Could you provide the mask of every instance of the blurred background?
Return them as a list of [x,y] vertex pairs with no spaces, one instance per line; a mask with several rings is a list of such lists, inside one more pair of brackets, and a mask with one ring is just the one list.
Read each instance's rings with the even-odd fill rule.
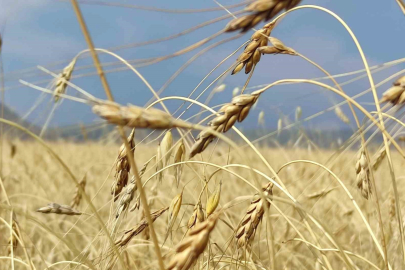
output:
[[[168,85],[160,96],[188,96],[203,78],[220,62],[250,38],[251,31],[225,43],[239,33],[226,33],[187,53],[155,63],[152,58],[170,55],[216,33],[229,22],[229,18],[201,27],[196,27],[203,23],[227,15],[227,11],[217,5],[231,6],[230,12],[241,10],[247,3],[233,0],[211,1],[167,1],[81,0],[79,3],[96,47],[108,49],[120,55],[138,69],[157,92],[173,74],[195,55],[209,47],[209,51],[196,58]],[[69,1],[25,0],[0,0],[0,29],[3,41],[1,58],[4,75],[6,118],[16,118],[25,116],[25,124],[39,130],[50,117],[49,128],[94,124],[100,122],[87,105],[64,99],[53,111],[54,102],[51,95],[42,93],[20,83],[19,79],[50,89],[53,77],[38,69],[38,64],[57,74],[81,51],[87,47],[73,10]],[[321,66],[333,75],[359,70],[363,68],[359,54],[349,34],[336,19],[319,10],[302,9],[291,13],[282,20],[271,34]],[[403,14],[394,0],[390,1],[311,0],[301,3],[320,5],[338,14],[351,28],[359,40],[371,67],[403,58],[405,39],[404,30],[405,22]],[[297,84],[277,86],[265,93],[251,113],[251,117],[240,126],[245,130],[260,130],[276,129],[279,117],[288,117],[293,120],[297,105],[301,106],[303,119],[342,101],[340,97],[313,85]],[[325,76],[321,71],[301,58],[285,55],[270,55],[262,58],[255,71],[247,92],[280,79],[291,78],[315,78]],[[129,103],[143,106],[152,98],[152,94],[136,75],[113,57],[101,54],[100,57],[117,102],[124,104]],[[78,60],[72,76],[72,82],[98,98],[106,98],[89,54],[84,54]],[[230,101],[234,87],[242,87],[248,77],[242,72],[232,76],[227,76],[211,87],[199,100],[204,103],[212,89],[221,84],[225,84],[225,90],[215,94],[209,103],[210,107]],[[302,124],[311,129],[351,131],[350,127],[339,120],[332,110]],[[194,98],[219,75],[233,64],[240,53],[236,53],[205,80],[195,94]],[[359,79],[344,85],[343,90],[352,96],[370,88],[368,78]],[[377,83],[405,67],[402,61],[374,73],[374,78]],[[358,99],[361,104],[372,110],[373,96],[369,93]],[[167,105],[172,112],[180,105],[181,101],[168,101]],[[336,78],[340,84],[365,73]],[[392,80],[378,88],[379,97],[389,86]],[[69,86],[66,94],[81,96]],[[344,105],[342,109],[352,121],[348,106]],[[262,110],[265,116],[259,125],[257,120]],[[194,115],[199,109],[195,108],[183,117]],[[193,27],[198,28],[188,33],[183,32]],[[322,81],[331,84],[330,79]]]

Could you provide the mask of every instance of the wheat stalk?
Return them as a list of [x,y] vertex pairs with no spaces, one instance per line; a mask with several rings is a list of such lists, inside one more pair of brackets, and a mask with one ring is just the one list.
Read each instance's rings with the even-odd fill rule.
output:
[[[234,125],[236,121],[241,122],[246,118],[251,108],[257,100],[260,94],[258,91],[256,91],[250,94],[244,94],[234,97],[231,102],[225,105],[218,111],[218,115],[209,123],[211,130],[222,133],[226,132]],[[193,145],[190,152],[189,156],[191,158],[197,154],[203,152],[206,148],[213,140],[216,137],[208,130],[203,130],[198,136],[196,141]]]
[[284,9],[288,10],[298,5],[301,0],[258,0],[248,5],[244,10],[251,13],[238,18],[234,19],[225,27],[225,31],[229,32],[241,30],[243,32],[247,31],[262,21],[266,21],[271,19],[277,14]]
[[214,214],[205,221],[196,225],[188,232],[186,236],[181,243],[177,245],[175,249],[175,253],[167,267],[167,270],[186,270],[191,268],[194,264],[200,255],[205,249],[208,243],[209,238],[210,234],[215,227],[219,214]]
[[[125,144],[122,144],[120,148],[117,160],[115,177],[116,181],[113,184],[111,188],[111,193],[114,197],[114,201],[117,200],[118,196],[121,192],[123,188],[127,185],[128,181],[129,173],[131,168],[128,160],[127,153],[125,146]],[[133,129],[127,139],[129,146],[130,144],[131,151],[130,155],[134,155],[135,147],[134,139],[135,133],[135,129]]]
[[[255,233],[258,226],[263,217],[265,208],[264,203],[267,203],[269,208],[270,204],[268,201],[263,202],[263,198],[259,194],[255,194],[251,201],[250,205],[246,212],[246,214],[243,218],[237,230],[235,235],[236,239],[236,243],[238,248],[245,247],[254,239]],[[264,197],[266,198],[273,195],[273,183],[269,182],[262,187]]]

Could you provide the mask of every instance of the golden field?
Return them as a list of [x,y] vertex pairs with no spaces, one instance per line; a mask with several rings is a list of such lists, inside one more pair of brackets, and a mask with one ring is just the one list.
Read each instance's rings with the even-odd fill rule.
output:
[[[260,148],[260,152],[275,171],[292,160],[311,160],[327,166],[339,179],[353,197],[352,201],[339,182],[324,169],[317,165],[299,162],[286,166],[280,171],[279,176],[304,213],[309,215],[303,220],[289,198],[277,187],[273,188],[273,204],[259,225],[253,240],[251,249],[236,249],[234,233],[245,213],[251,198],[256,192],[252,185],[267,183],[269,179],[260,174],[271,175],[269,169],[254,152],[244,147],[245,157],[232,152],[228,155],[228,147],[218,147],[209,159],[210,150],[200,158],[194,158],[195,163],[186,163],[178,188],[175,182],[173,168],[167,169],[160,184],[156,177],[149,178],[155,171],[155,160],[151,161],[142,178],[152,211],[169,206],[172,199],[185,187],[180,211],[172,229],[172,236],[163,244],[168,228],[168,212],[164,213],[154,223],[163,255],[167,260],[172,255],[174,246],[180,242],[187,230],[187,224],[205,181],[209,180],[208,193],[204,191],[201,197],[202,208],[205,213],[208,196],[222,183],[218,208],[226,207],[210,237],[209,247],[197,261],[198,268],[205,269],[208,259],[210,263],[209,269],[269,269],[272,265],[270,258],[274,255],[274,266],[278,269],[321,269],[321,263],[328,262],[333,269],[349,269],[354,266],[358,269],[382,269],[384,265],[381,255],[365,224],[366,221],[381,246],[381,236],[375,204],[372,199],[364,200],[356,186],[354,165],[356,161],[356,153],[350,151],[343,154],[334,161],[329,159],[336,151],[321,150]],[[114,267],[121,269],[97,220],[83,199],[77,210],[85,214],[78,216],[69,216],[38,213],[34,211],[50,202],[69,205],[75,193],[75,184],[60,162],[38,142],[29,141],[6,142],[3,164],[4,172],[3,181],[10,203],[15,210],[26,250],[36,269],[68,269]],[[85,189],[102,220],[111,232],[111,238],[115,241],[121,237],[124,231],[137,225],[142,217],[142,210],[127,212],[116,221],[115,216],[118,201],[113,203],[110,188],[114,180],[114,166],[119,148],[117,144],[55,142],[47,144],[63,161],[78,180],[86,176],[87,183]],[[400,261],[400,243],[395,215],[389,171],[385,160],[375,173],[388,253],[393,268]],[[155,269],[157,264],[151,241],[143,232],[132,239],[120,253],[127,269]],[[2,192],[1,229],[1,269],[11,269],[10,261],[5,259],[10,231],[5,223],[9,224],[11,216]],[[139,167],[156,154],[156,144],[136,146],[135,159]],[[26,255],[19,243],[14,252],[14,269],[26,269]],[[399,168],[404,167],[404,162],[394,153],[394,167]],[[404,194],[401,175],[397,175],[399,194]],[[215,164],[228,170],[212,174],[218,169],[208,164]],[[354,206],[354,200],[359,205],[364,221]],[[11,145],[14,145],[15,155],[11,157]],[[252,174],[248,164],[258,171]],[[112,233],[112,226],[116,222],[116,229]],[[172,152],[170,162],[174,162]],[[209,163],[196,163],[204,160]],[[342,250],[348,257],[343,257]]]

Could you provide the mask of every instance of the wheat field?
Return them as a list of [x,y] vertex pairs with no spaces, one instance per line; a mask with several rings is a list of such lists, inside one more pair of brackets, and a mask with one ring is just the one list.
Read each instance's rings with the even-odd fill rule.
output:
[[[117,49],[96,48],[80,8],[83,1],[70,0],[87,48],[78,52],[60,69],[39,66],[13,73],[21,85],[43,95],[30,105],[26,115],[10,119],[3,80],[0,129],[0,269],[101,269],[158,269],[162,270],[213,269],[327,269],[405,269],[405,242],[402,206],[405,202],[402,169],[405,165],[404,136],[405,75],[402,69],[377,80],[373,76],[384,69],[403,63],[405,58],[371,66],[353,30],[339,15],[328,9],[298,0],[258,0],[225,6],[214,0],[216,7],[208,9],[182,10],[136,7],[129,4],[124,7],[171,13],[198,13],[226,10],[225,15],[173,35],[142,44],[149,45],[177,38],[222,20],[228,20],[217,32],[170,54],[134,61],[125,59]],[[313,60],[273,35],[283,20],[295,12],[303,9],[316,10],[336,21],[346,31],[361,60],[362,69],[333,75]],[[208,74],[200,74],[197,86],[185,95],[166,95],[163,91],[199,56],[209,54],[210,49],[242,37],[238,48],[228,47],[228,56],[217,61]],[[323,75],[315,78],[285,78],[258,86],[253,75],[259,69],[265,69],[268,62],[260,61],[275,56],[302,60]],[[307,85],[324,90],[332,105],[325,108],[315,102],[309,104],[320,109],[312,115],[303,110],[305,99],[298,95],[290,98],[303,103],[297,106],[273,104],[264,98],[279,95],[273,89],[281,85]],[[132,73],[147,90],[151,100],[140,105],[135,94],[133,104],[122,104],[114,99],[118,92],[107,80],[108,68],[116,63]],[[153,65],[190,52],[195,53],[158,89],[137,68]],[[84,124],[78,118],[73,126],[59,127],[51,124],[64,100],[82,105],[98,120]],[[106,98],[95,95],[75,80],[90,75],[101,81],[100,88]],[[310,122],[322,115],[329,116],[327,122],[338,121],[343,132],[313,127]],[[354,93],[349,84],[364,79],[369,89]],[[226,92],[230,98],[224,103],[211,105],[217,94]],[[38,108],[43,109],[39,123],[25,120]],[[52,78],[45,84],[30,73],[39,71]],[[226,84],[238,76],[244,83],[232,90]],[[404,2],[397,0],[399,11],[405,13]],[[111,57],[117,62],[104,62],[100,55]],[[7,40],[0,37],[0,56]],[[95,74],[81,73],[88,68],[95,68]],[[89,66],[81,61],[86,57],[94,62]],[[271,129],[265,124],[276,117]],[[92,3],[113,6],[118,3]],[[46,97],[49,107],[41,106]],[[8,78],[2,70],[1,80]],[[171,102],[177,102],[177,110]],[[366,95],[367,102],[360,98]]]

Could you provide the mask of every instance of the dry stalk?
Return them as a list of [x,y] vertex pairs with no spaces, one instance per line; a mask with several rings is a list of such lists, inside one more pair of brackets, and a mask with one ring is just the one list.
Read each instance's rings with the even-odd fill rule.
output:
[[404,104],[405,100],[405,76],[402,76],[393,83],[393,86],[383,93],[383,97],[380,101],[381,103],[385,102],[389,102],[393,104],[394,105],[400,105]]
[[[186,151],[185,147],[184,142],[182,139],[175,152],[174,157],[174,163],[184,162]],[[174,175],[176,180],[176,184],[178,188],[180,182],[183,166],[183,164],[177,164],[175,170]]]
[[371,188],[370,175],[369,166],[364,150],[361,150],[360,154],[359,154],[357,162],[355,168],[357,176],[356,179],[357,185],[358,187],[361,191],[362,196],[366,199],[368,199],[369,195],[370,193],[371,195]]
[[191,229],[181,243],[176,247],[175,252],[176,252],[167,266],[167,270],[186,270],[191,268],[197,260],[200,255],[205,249],[208,243],[209,238],[210,234],[215,227],[219,214],[214,214],[205,221],[196,225],[195,227]]
[[51,203],[46,206],[38,209],[35,211],[42,213],[48,214],[51,213],[63,215],[81,215],[82,213],[71,207],[67,205],[62,205],[55,203]]
[[[241,122],[246,118],[251,108],[257,100],[261,92],[256,91],[250,94],[245,94],[234,97],[231,102],[225,105],[219,110],[218,115],[208,124],[211,126],[211,130],[218,132],[223,133],[227,132],[230,128],[232,128],[236,121]],[[192,147],[190,153],[190,159],[197,154],[203,152],[210,143],[212,142],[215,137],[211,132],[207,131],[202,131],[198,136],[196,141]]]
[[248,5],[244,10],[251,13],[238,18],[234,19],[225,27],[225,31],[229,32],[241,30],[243,32],[247,31],[262,21],[266,21],[271,19],[277,14],[284,9],[288,10],[298,5],[301,0],[258,0]]
[[167,129],[174,128],[192,128],[193,125],[184,121],[173,118],[170,114],[154,108],[145,109],[134,105],[122,106],[116,103],[110,102],[106,102],[102,104],[98,104],[93,106],[93,112],[98,115],[102,118],[106,119],[109,123],[114,124],[121,126],[125,126],[135,128]]
[[[147,218],[143,218],[137,225],[130,229],[124,232],[124,234],[121,238],[121,239],[115,242],[116,246],[121,247],[125,246],[133,237],[139,234],[148,227],[148,223],[146,219]],[[166,207],[151,213],[151,218],[153,222],[159,217],[166,211],[167,211],[168,207]]]
[[[238,248],[245,247],[254,240],[255,233],[259,224],[263,217],[265,208],[263,204],[262,198],[259,194],[255,194],[248,209],[237,230],[235,235],[237,243]],[[274,183],[270,182],[265,184],[262,188],[265,197],[272,196],[273,194],[273,184]],[[266,202],[269,208],[270,204],[267,200]]]
[[14,254],[18,244],[17,236],[18,237],[20,237],[19,232],[19,231],[17,228],[17,221],[16,221],[14,213],[13,212],[12,227],[12,231],[15,233],[11,233],[10,237],[8,241],[7,252],[8,256],[11,256],[12,250]]
[[194,207],[193,212],[189,220],[187,225],[189,229],[193,228],[195,225],[200,223],[204,221],[205,219],[205,218],[201,203],[199,201]]
[[[120,148],[117,160],[116,167],[116,171],[115,176],[116,180],[113,184],[111,188],[111,193],[114,197],[114,201],[118,200],[118,195],[121,193],[122,189],[126,186],[128,182],[129,174],[131,168],[128,160],[127,153],[125,146],[125,144],[122,144]],[[134,137],[135,133],[135,129],[134,128],[127,139],[131,149],[131,155],[134,155],[135,148]]]
[[[85,191],[86,181],[86,174],[81,181],[80,180],[78,187],[77,185],[76,190],[74,196],[70,205],[73,208],[78,207],[80,203],[82,198],[82,194],[81,190]],[[79,185],[80,185],[82,189],[80,189]]]
[[59,75],[55,82],[54,99],[55,102],[58,102],[61,94],[66,94],[67,82],[69,82],[76,63],[77,58],[74,58],[63,70]]
[[249,44],[245,48],[242,54],[238,57],[237,62],[237,66],[232,70],[232,75],[237,73],[241,71],[245,66],[245,73],[248,74],[256,64],[260,61],[261,53],[257,49],[260,47],[268,45],[268,37],[270,36],[271,32],[274,27],[274,23],[270,23],[265,25],[262,29],[258,30],[251,36]]

